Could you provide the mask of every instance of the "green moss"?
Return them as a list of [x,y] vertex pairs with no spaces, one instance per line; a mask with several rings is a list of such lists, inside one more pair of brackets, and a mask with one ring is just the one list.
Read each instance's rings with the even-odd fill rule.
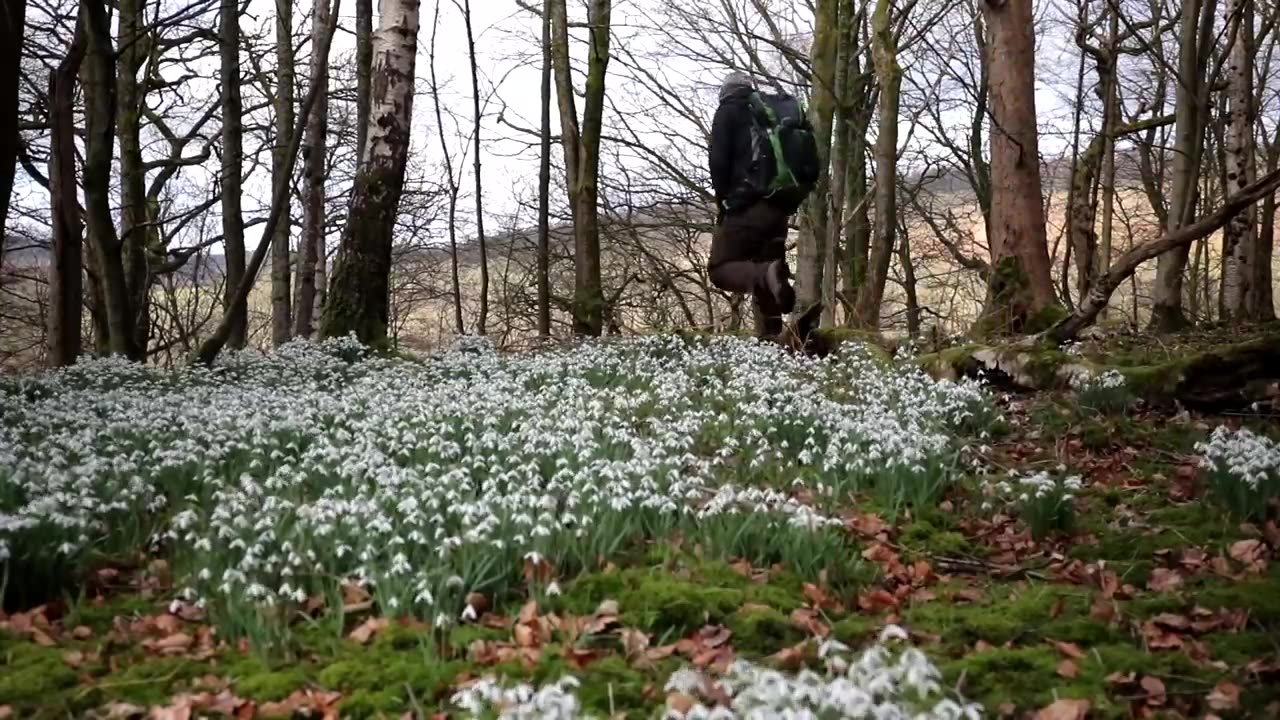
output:
[[1067,318],[1070,314],[1062,305],[1055,303],[1046,306],[1033,314],[1028,318],[1025,330],[1026,334],[1034,334],[1048,330]]
[[748,655],[765,655],[796,644],[803,640],[804,634],[791,623],[788,616],[773,608],[752,606],[738,611],[729,618],[726,625],[733,632],[732,641],[735,650]]
[[[350,700],[354,700],[352,715],[358,717],[363,713],[393,709],[405,709],[408,704],[408,693],[410,688],[417,699],[423,702],[432,702],[446,693],[457,675],[465,666],[463,662],[444,661],[434,654],[421,650],[396,650],[392,642],[361,648],[350,643],[347,653],[320,669],[315,678],[322,687],[350,694]],[[344,718],[348,709],[344,702]]]
[[[754,603],[769,606],[787,614],[804,602],[799,592],[772,584],[755,584],[724,566],[710,564],[687,571],[688,579],[672,576],[671,571],[632,569],[586,575],[571,583],[565,594],[555,605],[578,614],[591,613],[604,599],[618,602],[621,623],[659,634],[686,635],[708,624],[721,623],[745,604]],[[782,573],[782,581],[789,584],[793,580]]]
[[104,682],[104,687],[110,696],[129,702],[144,705],[161,703],[171,697],[175,686],[179,686],[212,671],[208,664],[181,657],[150,658],[136,664],[128,665],[122,672],[112,675],[110,679]]
[[1205,586],[1195,589],[1194,598],[1197,604],[1210,609],[1225,608],[1240,608],[1249,610],[1251,622],[1274,631],[1280,631],[1280,569],[1273,569],[1270,575],[1250,578],[1242,581],[1225,581],[1218,579],[1207,580]]
[[111,629],[115,617],[130,617],[139,615],[154,614],[157,610],[157,606],[154,602],[130,595],[122,595],[103,600],[88,600],[74,605],[64,620],[64,624],[69,627],[81,625],[87,626],[99,634]]
[[300,666],[296,666],[274,670],[263,660],[255,656],[247,656],[236,660],[226,668],[225,674],[232,682],[237,693],[249,699],[260,701],[272,701],[281,700],[306,684],[308,678],[305,669]]
[[972,542],[962,534],[948,529],[941,529],[937,524],[946,524],[948,518],[943,517],[935,519],[918,519],[902,528],[899,541],[910,549],[920,551],[932,556],[941,556],[950,557],[971,555],[976,552]]
[[859,647],[874,639],[882,626],[878,619],[861,615],[853,615],[836,622],[832,628],[832,637],[852,647]]
[[[1050,639],[1087,644],[1093,644],[1115,639],[1118,632],[1107,625],[1088,618],[1088,598],[1082,593],[1067,592],[1055,587],[1028,587],[1009,596],[997,595],[982,602],[964,603],[930,602],[914,606],[906,612],[906,620],[909,625],[943,636],[945,644],[961,648],[970,647],[979,640],[998,645],[1008,642],[1032,643]],[[1056,617],[1051,617],[1058,602],[1062,603],[1061,613]]]
[[588,713],[606,717],[619,710],[633,710],[653,704],[653,699],[645,697],[645,686],[653,681],[645,675],[629,667],[624,659],[618,656],[608,656],[589,665],[585,670],[574,674],[583,682],[577,695]]
[[5,640],[0,650],[0,705],[11,705],[18,710],[31,709],[49,704],[51,696],[77,684],[77,673],[63,661],[63,649],[45,648],[29,643],[16,640],[7,635],[0,635]]

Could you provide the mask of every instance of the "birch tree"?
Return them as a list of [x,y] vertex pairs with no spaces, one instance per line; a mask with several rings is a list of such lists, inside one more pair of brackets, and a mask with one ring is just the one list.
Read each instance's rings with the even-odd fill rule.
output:
[[370,116],[361,166],[357,174],[349,215],[341,238],[329,293],[323,313],[321,332],[323,337],[338,337],[353,333],[365,344],[383,344],[387,337],[391,252],[396,214],[402,190],[409,147],[419,16],[419,0],[380,0],[379,28],[373,38]]
[[[1226,12],[1231,42],[1228,50],[1226,99],[1229,110],[1225,135],[1224,150],[1226,193],[1239,192],[1255,178],[1253,62],[1253,37],[1254,3],[1250,0],[1227,0]],[[1255,206],[1250,205],[1231,219],[1223,231],[1223,306],[1226,318],[1241,320],[1257,319],[1260,314],[1260,294],[1256,287],[1257,235]]]

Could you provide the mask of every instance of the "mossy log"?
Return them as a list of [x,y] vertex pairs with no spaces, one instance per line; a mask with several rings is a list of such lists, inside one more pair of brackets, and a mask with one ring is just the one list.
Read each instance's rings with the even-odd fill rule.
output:
[[917,360],[926,371],[938,378],[984,377],[999,387],[1024,391],[1065,390],[1071,388],[1073,380],[1115,370],[1124,376],[1135,393],[1149,403],[1160,405],[1178,404],[1196,410],[1222,410],[1248,407],[1255,402],[1280,402],[1280,333],[1273,333],[1258,338],[1195,353],[1185,357],[1148,365],[1113,365],[1071,355],[1059,349],[1026,341],[1000,346],[973,344],[920,356]]

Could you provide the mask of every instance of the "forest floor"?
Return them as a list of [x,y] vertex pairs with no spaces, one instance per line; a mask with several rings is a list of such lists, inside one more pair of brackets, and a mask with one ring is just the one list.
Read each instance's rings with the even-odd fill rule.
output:
[[[949,423],[942,471],[937,488],[886,494],[887,475],[853,486],[830,481],[848,468],[805,474],[819,456],[800,456],[750,475],[751,485],[784,494],[790,509],[754,495],[747,501],[794,519],[802,505],[827,518],[811,541],[799,523],[729,525],[714,533],[715,514],[620,531],[598,519],[596,528],[617,542],[586,542],[583,554],[517,554],[499,583],[476,582],[475,555],[458,566],[466,582],[446,620],[419,607],[405,613],[387,578],[365,587],[345,576],[315,585],[252,620],[222,608],[216,590],[199,589],[207,603],[175,600],[190,582],[193,552],[209,546],[185,532],[178,493],[231,502],[184,485],[164,486],[168,501],[150,509],[163,520],[130,537],[135,551],[100,547],[68,565],[73,580],[41,598],[29,563],[7,562],[7,614],[0,615],[0,717],[465,717],[456,694],[485,676],[541,688],[572,675],[583,713],[604,717],[642,717],[741,700],[742,687],[716,685],[741,659],[794,676],[804,667],[831,674],[833,648],[918,648],[941,674],[928,696],[980,704],[987,717],[1274,717],[1280,715],[1280,538],[1274,505],[1242,518],[1219,503],[1200,447],[1218,426],[1251,427],[1263,452],[1280,440],[1280,423],[1264,415],[1203,416],[1124,401],[1088,410],[1075,394],[1005,395],[984,390],[983,402],[999,411],[979,423]],[[725,433],[786,447],[779,408],[755,408],[758,397],[725,376],[712,391],[743,392],[717,414],[745,413],[764,424]],[[112,368],[110,383],[60,380],[82,393],[110,394],[115,409],[143,390],[164,394],[165,380]],[[0,472],[0,533],[16,559],[23,548],[20,479]],[[672,399],[659,385],[631,386],[637,401],[618,411],[680,423],[681,412],[664,413],[661,402],[698,404],[707,398]],[[845,375],[770,353],[768,360],[827,390],[885,361],[864,359]],[[636,378],[611,354],[583,372],[593,388],[626,387]],[[37,404],[71,392],[13,384],[0,397],[24,399],[30,422]],[[246,484],[261,467],[239,456],[215,473]],[[36,442],[14,431],[0,449],[19,458]],[[691,455],[715,455],[702,416]],[[711,680],[685,687],[671,679],[682,668],[696,668]],[[684,377],[729,372],[694,356]],[[575,439],[578,447],[625,442],[607,432]],[[1048,487],[1053,506],[1033,508],[1036,481]],[[486,452],[474,446],[452,456],[462,466]],[[277,533],[284,538],[296,521],[280,514]],[[884,637],[885,626],[902,628],[905,640]],[[1131,351],[1148,358],[1155,350],[1135,344]],[[802,383],[789,391],[809,403]],[[887,384],[908,371],[887,370]],[[403,463],[437,462],[405,455]]]

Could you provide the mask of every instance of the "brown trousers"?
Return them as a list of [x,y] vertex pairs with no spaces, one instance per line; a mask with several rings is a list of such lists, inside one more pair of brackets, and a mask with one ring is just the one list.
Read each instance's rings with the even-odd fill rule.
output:
[[760,334],[771,336],[781,332],[784,309],[778,306],[766,283],[766,270],[773,261],[785,258],[785,246],[788,228],[788,215],[766,201],[760,201],[726,216],[713,232],[708,269],[711,281],[719,288],[727,291],[752,294],[757,309],[764,321],[757,326]]

